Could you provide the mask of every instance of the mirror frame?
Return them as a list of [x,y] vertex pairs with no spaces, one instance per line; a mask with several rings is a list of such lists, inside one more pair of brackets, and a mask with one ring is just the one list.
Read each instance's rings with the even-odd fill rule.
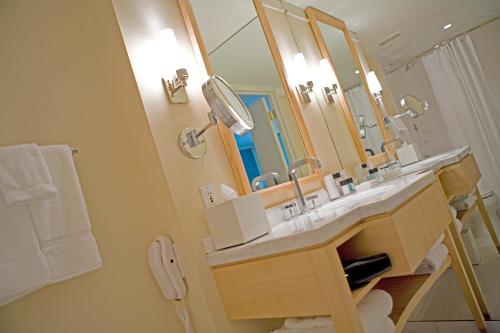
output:
[[[294,88],[287,79],[285,66],[264,7],[262,0],[252,0],[274,62],[298,127],[305,149],[307,156],[311,156],[315,157],[315,151],[304,121],[299,104],[294,92]],[[248,178],[237,145],[236,141],[231,131],[226,127],[222,123],[218,122],[218,127],[233,174],[238,191],[242,195],[252,193],[251,182]],[[205,45],[191,5],[190,0],[178,0],[179,5],[197,58],[201,60],[205,66],[208,75],[215,75],[211,64],[209,60]],[[275,186],[255,192],[260,193],[263,198],[270,198],[275,195],[292,191],[294,186],[292,182],[288,181]],[[313,169],[313,174],[300,178],[300,184],[303,185],[317,182],[321,182],[322,176],[321,170]]]
[[[360,76],[361,82],[364,87],[376,118],[377,123],[382,135],[383,140],[387,142],[391,138],[385,127],[382,115],[379,111],[377,102],[369,90],[366,76],[359,57],[345,22],[321,11],[313,7],[307,7],[305,11],[317,43],[323,58],[327,58],[335,73],[337,72],[334,62],[328,51],[325,41],[318,24],[320,22],[342,31],[354,59],[355,65],[360,72]],[[339,85],[338,94],[342,109],[359,155],[363,162],[367,162],[367,156],[365,151],[365,147],[362,140],[352,112],[351,112],[346,100],[343,89]],[[392,155],[392,150],[388,152]]]

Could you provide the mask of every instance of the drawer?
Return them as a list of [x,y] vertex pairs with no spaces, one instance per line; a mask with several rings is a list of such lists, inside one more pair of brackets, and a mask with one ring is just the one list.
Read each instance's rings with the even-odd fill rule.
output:
[[447,203],[436,181],[390,215],[364,222],[363,231],[341,246],[339,251],[343,259],[353,259],[383,253],[387,253],[391,259],[392,269],[387,276],[399,276],[412,274],[424,258],[437,239],[444,231],[451,221]]
[[477,183],[481,176],[477,163],[473,155],[471,153],[460,162],[447,167],[441,170],[439,174],[439,179],[447,198],[450,199],[456,196],[470,193],[474,191]]

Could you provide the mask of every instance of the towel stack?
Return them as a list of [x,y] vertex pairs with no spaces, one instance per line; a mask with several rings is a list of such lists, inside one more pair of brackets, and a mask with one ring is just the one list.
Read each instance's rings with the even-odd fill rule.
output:
[[[393,307],[393,302],[391,297],[387,292],[378,289],[374,289],[358,304],[358,312],[363,329],[367,333],[393,333],[395,329],[394,323],[389,317]],[[336,333],[331,317],[312,317],[310,318],[290,318],[285,320],[283,327],[273,332],[274,333]]]
[[466,210],[472,207],[475,203],[477,199],[474,193],[469,193],[471,194],[467,194],[459,196],[458,196],[452,200],[451,204],[455,209],[459,211]]
[[90,223],[84,199],[80,186],[70,147],[66,146],[56,146],[38,147],[34,143],[0,148],[0,224],[0,306],[8,303],[28,293],[46,285],[74,277],[101,267],[101,260],[95,239],[91,233]]

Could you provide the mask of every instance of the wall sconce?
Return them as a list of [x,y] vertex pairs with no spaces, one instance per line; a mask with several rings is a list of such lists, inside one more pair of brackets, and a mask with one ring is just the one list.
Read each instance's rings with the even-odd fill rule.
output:
[[296,90],[299,96],[300,100],[303,104],[307,104],[311,102],[311,98],[308,94],[313,92],[313,85],[314,87],[313,81],[307,79],[307,65],[303,53],[297,53],[294,57],[294,63],[296,75],[296,82],[301,82],[296,86]]
[[187,69],[181,66],[182,59],[181,56],[181,51],[174,33],[173,29],[165,29],[160,32],[161,39],[166,52],[165,51],[165,56],[167,56],[168,62],[167,67],[167,71],[162,79],[164,86],[167,91],[167,95],[170,103],[175,104],[184,104],[189,103],[189,100],[186,89],[187,83],[189,76]]
[[382,88],[380,83],[374,71],[370,71],[367,75],[368,87],[370,91],[373,95],[379,104],[380,104],[382,95]]
[[[338,86],[337,83],[332,83],[329,85],[325,85],[322,89],[326,102],[330,104],[335,103],[335,99],[334,97],[337,93]],[[320,67],[324,76],[328,78],[328,80],[330,80],[330,78],[334,78],[336,77],[331,66],[329,62],[326,58],[324,58],[320,60]],[[328,81],[324,80],[327,82],[332,82]]]

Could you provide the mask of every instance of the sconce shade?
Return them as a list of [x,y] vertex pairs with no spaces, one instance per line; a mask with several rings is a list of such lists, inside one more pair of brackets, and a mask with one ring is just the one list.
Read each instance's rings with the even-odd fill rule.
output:
[[382,88],[380,83],[374,71],[370,71],[367,75],[368,87],[371,93],[373,94],[377,94],[381,92],[382,90]]

